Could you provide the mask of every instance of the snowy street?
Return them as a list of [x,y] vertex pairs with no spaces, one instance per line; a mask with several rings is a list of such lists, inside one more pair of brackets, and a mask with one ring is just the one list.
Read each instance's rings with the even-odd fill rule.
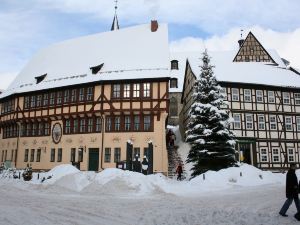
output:
[[233,224],[244,225],[253,225],[300,224],[292,217],[296,210],[293,204],[288,212],[289,217],[285,218],[278,215],[278,212],[285,199],[284,189],[284,185],[269,185],[253,187],[234,187],[228,190],[214,191],[208,193],[204,192],[193,197],[182,197],[157,191],[149,197],[143,196],[136,196],[132,194],[120,193],[116,190],[104,190],[96,192],[96,187],[89,186],[86,190],[80,193],[55,186],[50,186],[47,188],[41,188],[41,186],[31,184],[21,185],[14,184],[10,181],[0,181],[0,193],[1,197],[0,208],[0,224],[6,225],[11,224],[35,225],[60,224],[94,224],[117,225],[122,224],[135,225],[168,224],[172,225],[179,224],[216,225],[221,224],[228,225]]

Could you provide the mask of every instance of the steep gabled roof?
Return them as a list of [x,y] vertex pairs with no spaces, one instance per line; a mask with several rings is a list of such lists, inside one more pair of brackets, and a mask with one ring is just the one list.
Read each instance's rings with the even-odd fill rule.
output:
[[271,56],[253,34],[254,33],[250,32],[249,33],[243,43],[235,57],[234,56],[233,62],[268,62],[274,64],[276,64],[275,60],[271,57]]

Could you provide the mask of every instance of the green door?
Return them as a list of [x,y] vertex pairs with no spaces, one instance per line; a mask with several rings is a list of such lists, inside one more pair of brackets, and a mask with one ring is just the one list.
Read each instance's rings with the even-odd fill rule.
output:
[[91,171],[98,171],[99,167],[99,149],[97,148],[89,148],[89,163],[88,170]]

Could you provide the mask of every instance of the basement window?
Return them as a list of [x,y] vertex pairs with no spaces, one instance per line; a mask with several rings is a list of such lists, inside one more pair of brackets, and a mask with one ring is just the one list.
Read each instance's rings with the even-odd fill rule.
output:
[[40,76],[35,77],[36,81],[36,84],[38,84],[44,80],[47,75],[47,74],[47,73]]
[[90,69],[92,73],[92,74],[96,74],[100,71],[104,64],[104,63],[101,64],[96,66],[90,67]]

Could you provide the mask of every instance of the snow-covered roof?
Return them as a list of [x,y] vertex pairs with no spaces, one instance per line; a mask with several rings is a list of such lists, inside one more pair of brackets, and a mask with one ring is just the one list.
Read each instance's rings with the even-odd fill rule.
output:
[[[268,85],[272,86],[287,87],[300,87],[300,76],[287,68],[278,54],[275,50],[267,50],[271,56],[279,66],[271,65],[267,63],[259,62],[233,62],[233,58],[236,56],[236,51],[212,51],[208,53],[211,58],[211,64],[215,66],[214,70],[216,77],[218,81],[227,82],[231,82],[253,84]],[[202,54],[201,52],[190,52],[186,53],[186,57],[189,63],[194,74],[197,76],[200,74],[200,69]]]
[[[108,80],[140,79],[151,78],[169,77],[169,57],[168,34],[168,29],[166,24],[159,24],[159,29],[155,32],[151,32],[151,23],[142,25],[82,37],[61,42],[41,50],[31,59],[7,89],[0,97],[5,97],[12,94],[72,85],[90,82]],[[98,74],[92,74],[90,68],[104,63]],[[44,80],[37,84],[35,77],[47,74]]]

